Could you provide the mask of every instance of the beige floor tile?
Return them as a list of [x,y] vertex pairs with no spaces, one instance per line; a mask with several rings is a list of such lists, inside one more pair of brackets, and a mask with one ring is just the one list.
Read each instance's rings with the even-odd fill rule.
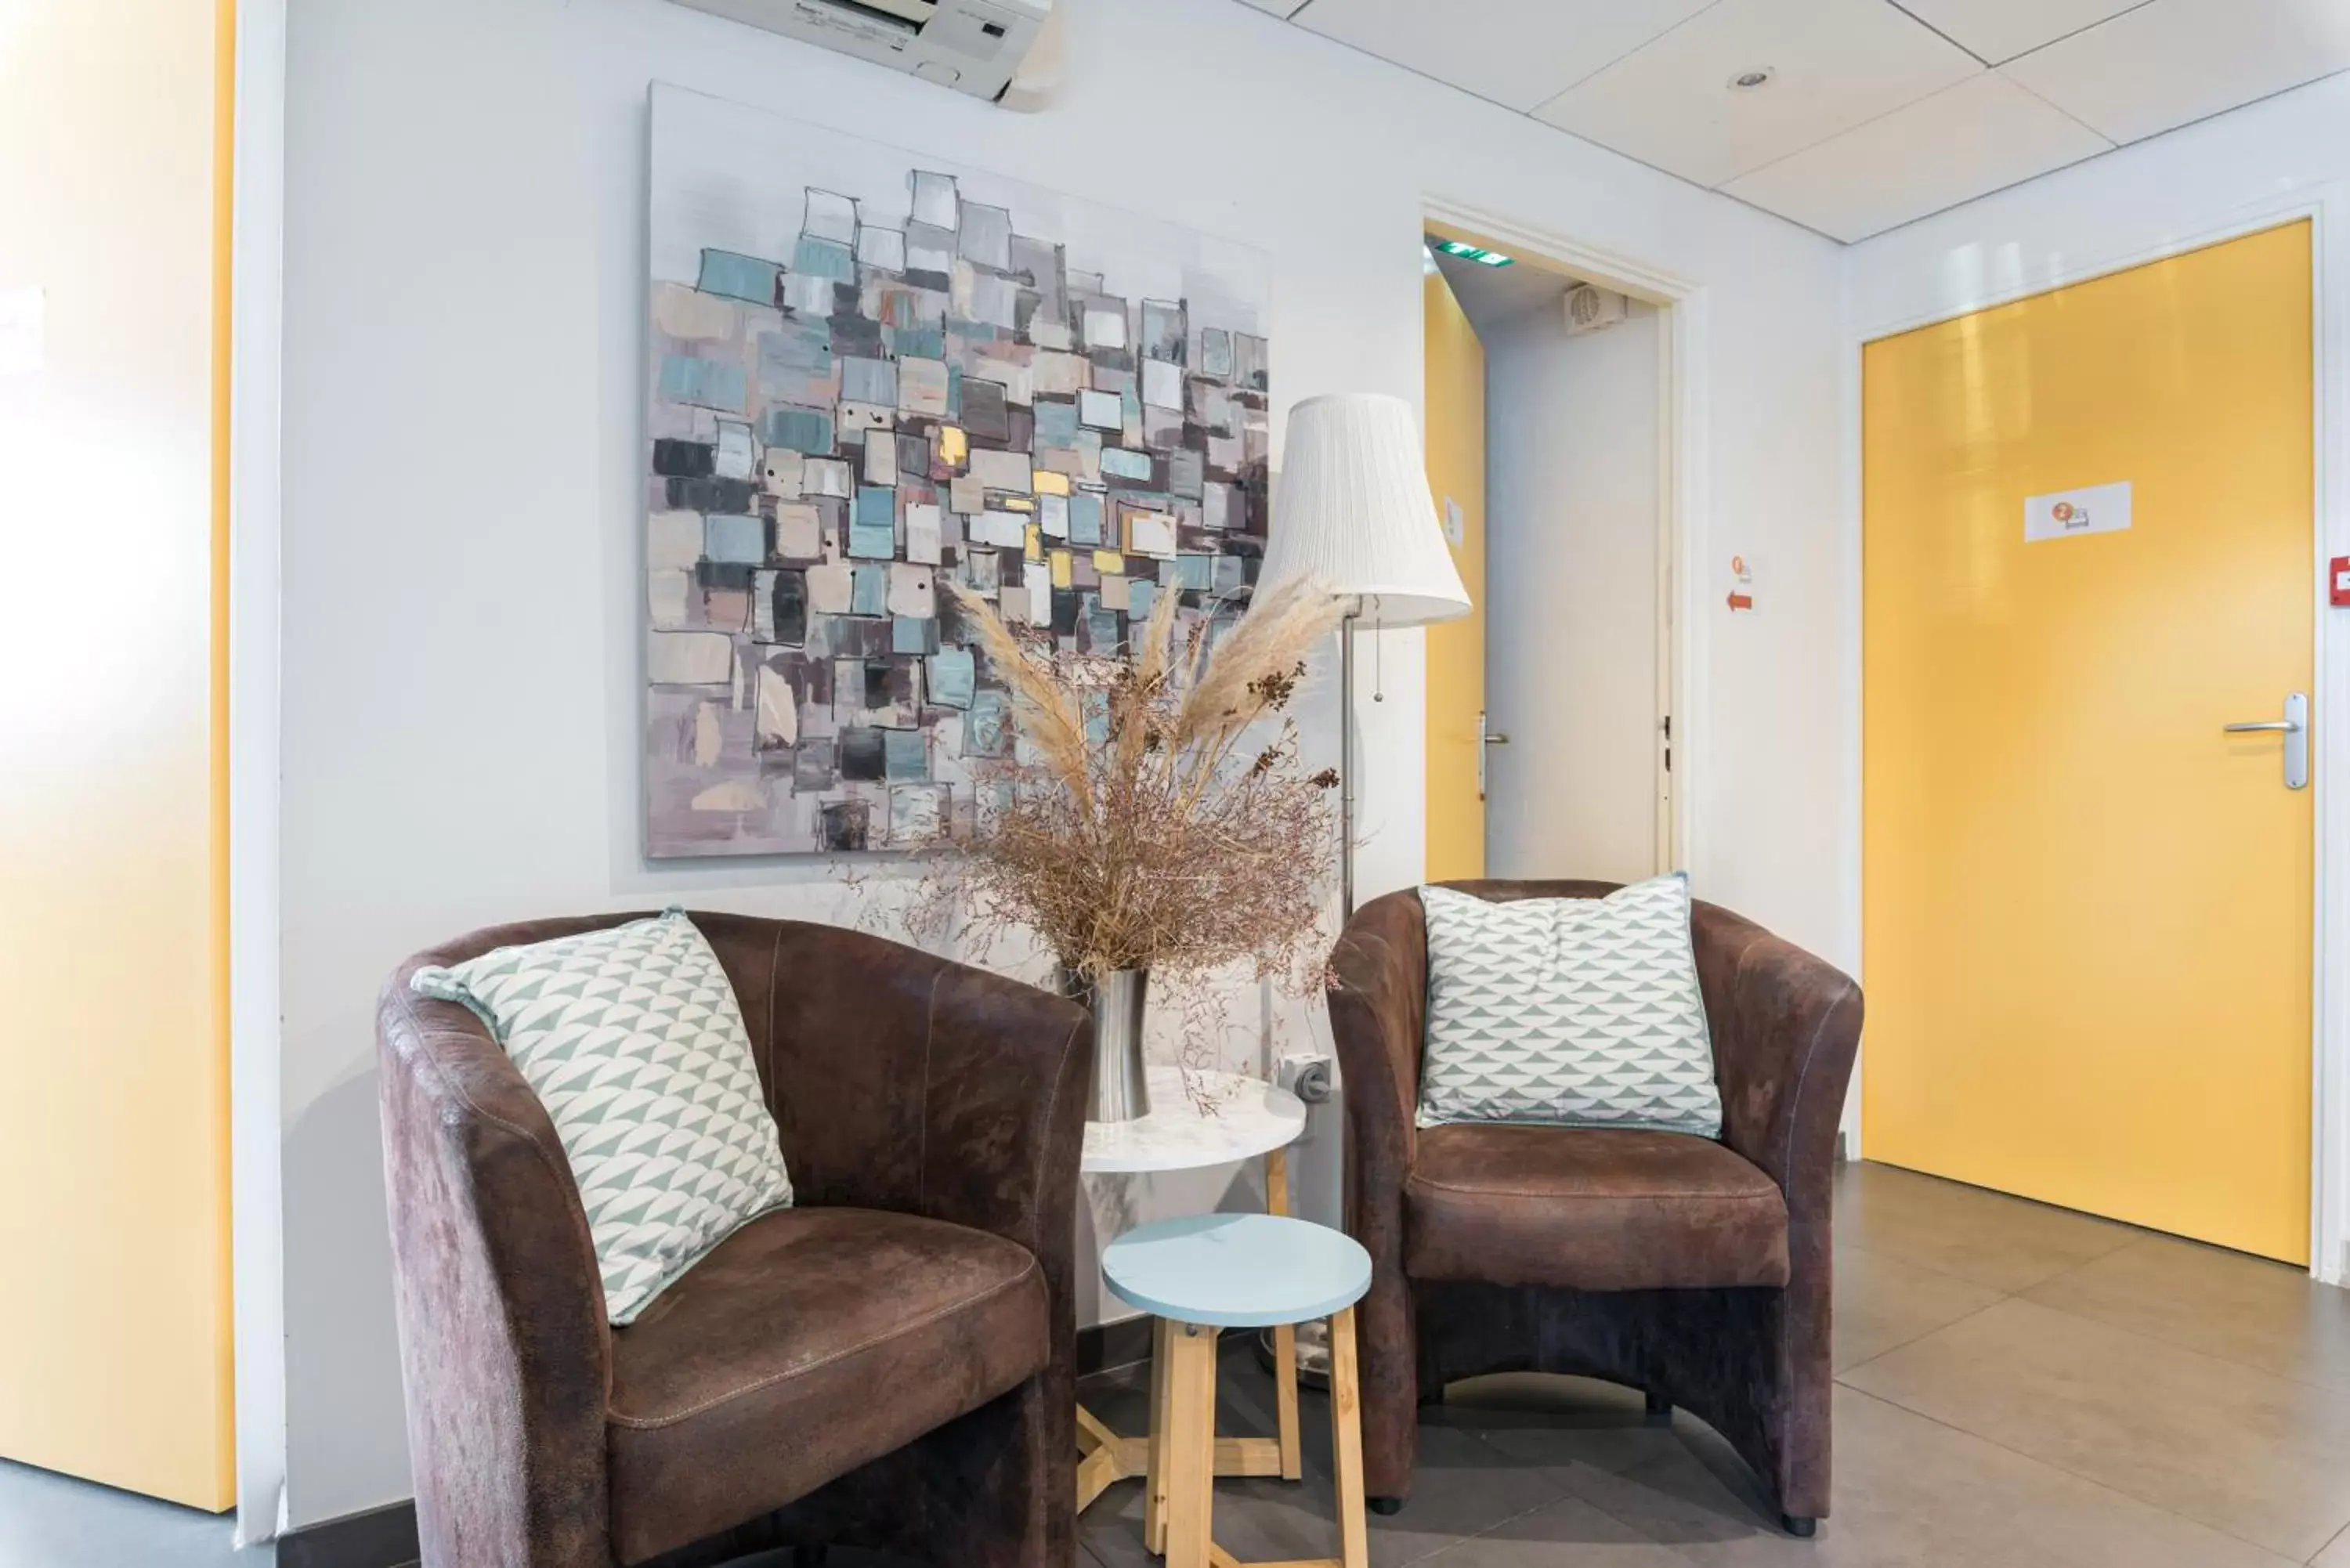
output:
[[1837,1185],[1835,1220],[1839,1242],[1976,1283],[2004,1293],[2018,1292],[2124,1246],[2146,1233],[2116,1223],[1881,1165],[1865,1163],[1842,1168]]
[[2311,1561],[2310,1568],[2350,1568],[2350,1527],[2346,1527],[2328,1546]]
[[[1490,1448],[1471,1431],[1428,1426],[1420,1433],[1419,1459],[1409,1501],[1398,1514],[1368,1516],[1371,1568],[1405,1568],[1471,1536],[1559,1501],[1569,1489],[1557,1467],[1515,1463]],[[1334,1491],[1326,1465],[1311,1458],[1302,1484],[1264,1479],[1217,1482],[1211,1529],[1216,1541],[1244,1563],[1332,1557],[1337,1545]],[[1119,1562],[1113,1552],[1140,1544],[1139,1486],[1131,1497],[1107,1493],[1086,1516],[1088,1545],[1106,1562]]]
[[1425,1560],[1419,1568],[1558,1568],[1565,1564],[1593,1568],[1689,1568],[1688,1560],[1582,1500],[1568,1500],[1514,1519]]
[[2052,1278],[2023,1293],[2028,1299],[2282,1376],[2350,1391],[2350,1291],[2317,1283],[2301,1269],[2171,1237],[2148,1235],[2099,1259]]
[[2350,1518],[2350,1403],[2332,1394],[2020,1299],[1999,1303],[1855,1369],[1845,1377],[1851,1386],[2301,1561],[2317,1552]]
[[1833,1364],[1838,1373],[1912,1341],[2003,1299],[2002,1292],[1859,1247],[1841,1247],[1835,1255]]
[[1586,1470],[1577,1490],[1588,1501],[1701,1568],[2285,1568],[2290,1561],[2142,1501],[1846,1388],[1836,1398],[1836,1470],[1832,1515],[1810,1542],[1789,1539],[1757,1513],[1740,1467],[1717,1436],[1684,1423],[1682,1450],[1618,1475]]

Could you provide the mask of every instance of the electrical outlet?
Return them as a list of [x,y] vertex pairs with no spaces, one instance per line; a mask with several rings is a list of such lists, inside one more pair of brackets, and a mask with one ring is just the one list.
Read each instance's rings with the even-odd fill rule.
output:
[[1335,1086],[1332,1059],[1326,1054],[1307,1052],[1284,1054],[1276,1063],[1275,1085],[1292,1093],[1307,1105],[1322,1104],[1331,1098]]

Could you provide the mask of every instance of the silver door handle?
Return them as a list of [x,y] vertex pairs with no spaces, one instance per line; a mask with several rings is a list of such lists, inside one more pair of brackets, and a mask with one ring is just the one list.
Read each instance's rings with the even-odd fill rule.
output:
[[1478,796],[1482,803],[1489,796],[1488,747],[1509,744],[1509,736],[1504,732],[1493,732],[1488,728],[1488,712],[1481,710],[1478,715],[1479,750],[1477,756],[1478,778]]
[[2306,787],[2308,776],[2307,698],[2304,692],[2290,692],[2285,700],[2283,716],[2281,720],[2233,722],[2223,725],[2223,733],[2280,732],[2284,735],[2283,755],[2284,783],[2290,791]]

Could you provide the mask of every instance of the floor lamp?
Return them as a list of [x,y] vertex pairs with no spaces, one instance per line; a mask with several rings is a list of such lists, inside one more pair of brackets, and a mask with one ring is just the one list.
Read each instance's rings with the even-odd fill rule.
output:
[[1356,629],[1367,618],[1374,631],[1423,625],[1467,615],[1472,607],[1432,504],[1419,434],[1411,407],[1400,399],[1379,394],[1350,393],[1309,398],[1291,410],[1259,587],[1305,577],[1350,604],[1341,629],[1341,723],[1342,920],[1354,913],[1355,709],[1354,676]]
[[[1378,394],[1337,394],[1306,399],[1292,408],[1259,588],[1303,577],[1348,603],[1341,631],[1341,819],[1342,923],[1355,910],[1355,647],[1357,626],[1367,617],[1375,629],[1418,626],[1466,615],[1472,608],[1431,503],[1421,441],[1412,409],[1400,399]],[[1300,1376],[1326,1386],[1327,1346],[1301,1327],[1295,1349]],[[1273,1350],[1267,1330],[1258,1350],[1270,1365]]]

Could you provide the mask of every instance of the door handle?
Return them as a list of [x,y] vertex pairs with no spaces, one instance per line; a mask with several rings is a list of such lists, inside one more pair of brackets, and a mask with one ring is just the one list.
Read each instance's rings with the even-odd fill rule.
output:
[[2304,789],[2308,781],[2308,742],[2307,701],[2305,692],[2289,692],[2284,704],[2284,715],[2281,720],[2230,722],[2221,727],[2226,733],[2279,732],[2284,734],[2284,784],[2289,790]]
[[1488,723],[1489,714],[1481,710],[1478,718],[1479,750],[1477,755],[1478,779],[1478,794],[1481,803],[1488,798],[1488,747],[1511,743],[1508,733],[1491,730]]

